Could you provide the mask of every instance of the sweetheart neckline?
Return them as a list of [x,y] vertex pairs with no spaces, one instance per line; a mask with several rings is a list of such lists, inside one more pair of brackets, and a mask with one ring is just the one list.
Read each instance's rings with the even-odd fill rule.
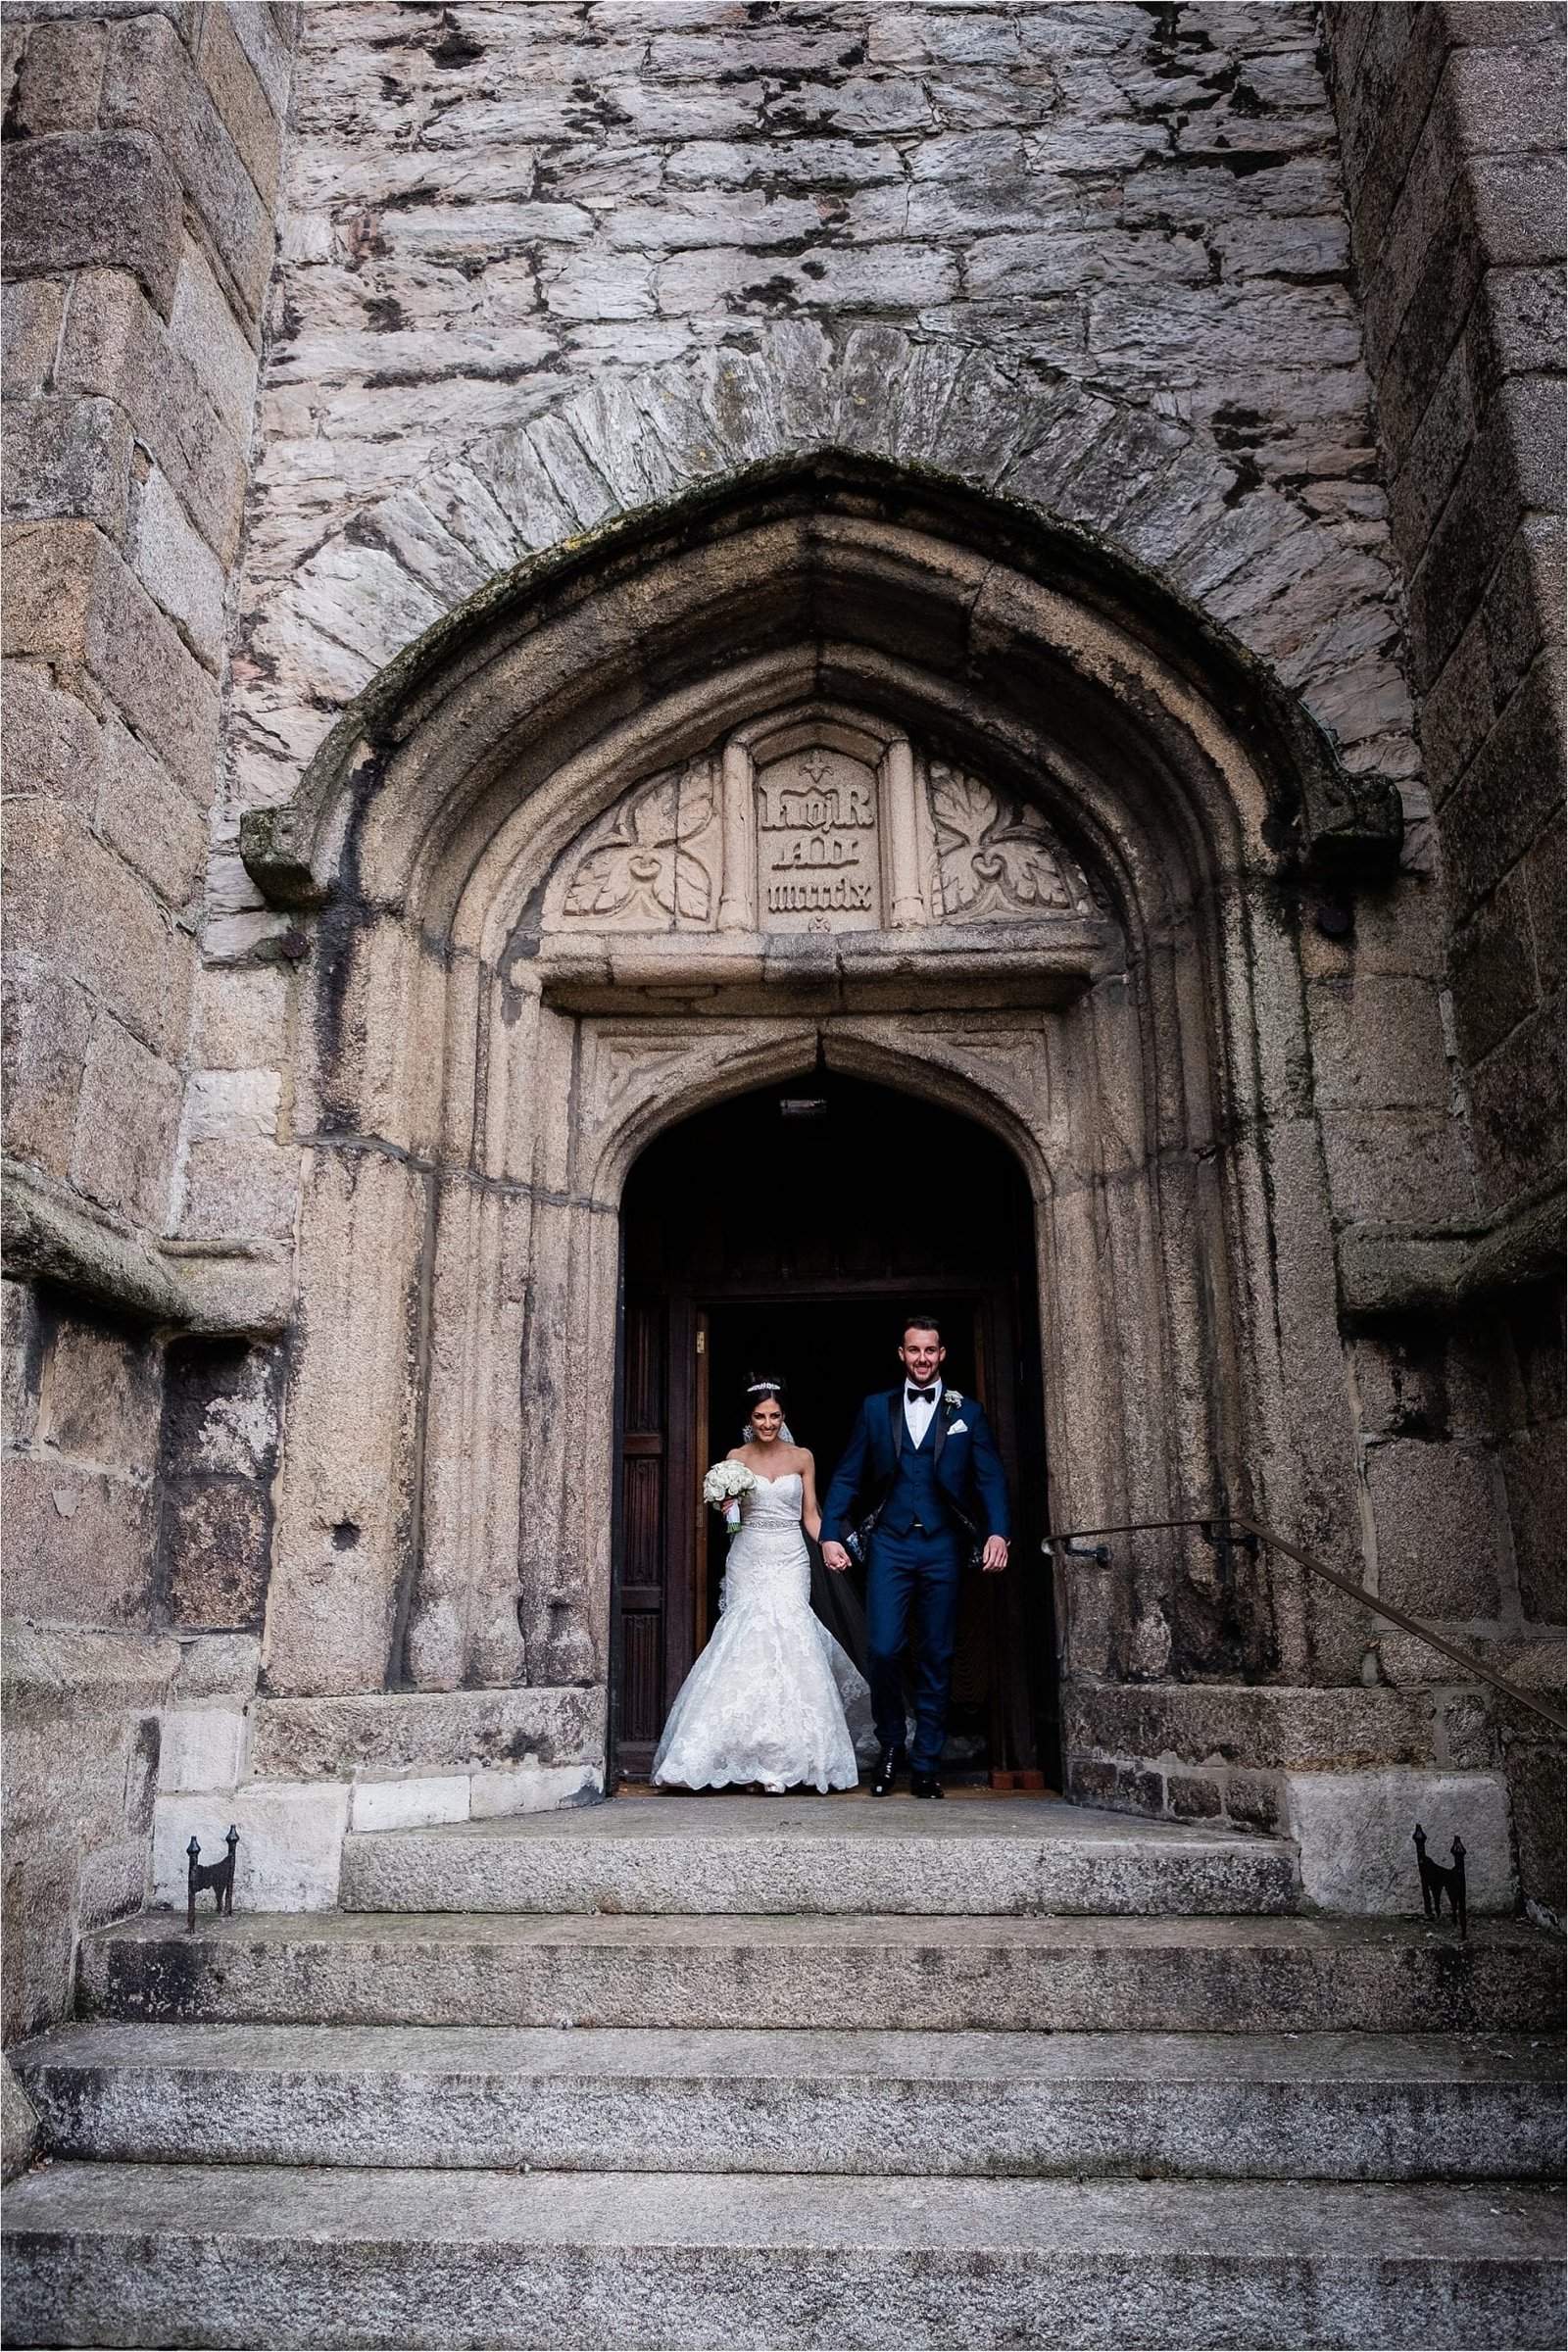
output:
[[775,1479],[766,1474],[752,1471],[753,1478],[768,1485],[775,1485],[783,1483],[791,1478],[804,1478],[804,1474],[799,1472],[782,1473]]

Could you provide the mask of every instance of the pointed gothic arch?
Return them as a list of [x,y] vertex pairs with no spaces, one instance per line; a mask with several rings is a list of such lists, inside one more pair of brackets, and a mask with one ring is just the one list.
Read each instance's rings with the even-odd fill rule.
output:
[[[1274,1248],[1274,1200],[1291,1186],[1297,1252],[1332,1261],[1320,1145],[1298,1092],[1307,1037],[1294,905],[1302,874],[1384,868],[1397,838],[1397,804],[1380,779],[1350,776],[1301,707],[1235,640],[1084,533],[931,475],[835,454],[747,471],[521,567],[436,627],[370,687],[317,756],[293,805],[246,817],[250,871],[282,904],[312,908],[318,952],[292,1092],[306,1160],[296,1346],[267,1641],[272,1690],[576,1686],[604,1696],[619,1187],[653,1133],[708,1102],[827,1060],[956,1103],[1004,1135],[1028,1168],[1039,1209],[1042,1341],[1066,1372],[1052,1384],[1054,1505],[1077,1520],[1160,1515],[1228,1492],[1301,1522],[1338,1494],[1347,1454],[1314,1394],[1339,1368],[1333,1302]],[[1163,1611],[1197,1673],[1304,1674],[1309,1626],[1294,1586],[1218,1591],[1207,1563],[1154,1539],[1076,1612],[1067,1673],[1114,1679],[1132,1623]],[[324,1668],[316,1632],[325,1611],[353,1624]]]

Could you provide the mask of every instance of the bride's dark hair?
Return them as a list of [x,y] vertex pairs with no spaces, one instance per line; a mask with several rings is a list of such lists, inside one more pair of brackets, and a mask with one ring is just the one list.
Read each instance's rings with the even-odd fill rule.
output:
[[786,1394],[783,1382],[771,1376],[755,1372],[749,1373],[745,1395],[745,1410],[748,1420],[764,1397],[773,1397],[782,1410],[786,1409]]

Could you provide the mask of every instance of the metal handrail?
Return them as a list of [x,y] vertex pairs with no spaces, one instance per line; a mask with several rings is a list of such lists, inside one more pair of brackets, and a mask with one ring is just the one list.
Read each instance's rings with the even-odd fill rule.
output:
[[1281,1552],[1365,1607],[1414,1636],[1463,1668],[1470,1675],[1487,1681],[1514,1701],[1561,1730],[1566,1727],[1563,1713],[1536,1695],[1511,1683],[1476,1657],[1455,1646],[1434,1629],[1374,1594],[1261,1523],[1240,1514],[1211,1513],[1053,1533],[1042,1539],[1042,1550],[1091,1538],[1122,1534],[1199,1529],[1211,1541],[1232,1540],[1230,1530]]

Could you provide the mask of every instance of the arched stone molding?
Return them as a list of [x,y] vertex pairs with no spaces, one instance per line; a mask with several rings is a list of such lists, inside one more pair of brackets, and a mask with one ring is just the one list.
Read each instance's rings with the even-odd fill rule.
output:
[[235,668],[234,731],[237,800],[250,808],[285,802],[340,710],[466,604],[553,549],[574,546],[649,507],[674,504],[738,470],[839,453],[943,476],[1051,521],[1180,601],[1252,656],[1310,713],[1352,767],[1405,777],[1416,773],[1407,699],[1394,655],[1398,600],[1379,524],[1327,521],[1185,418],[1047,374],[957,340],[922,341],[890,325],[858,325],[838,334],[803,319],[749,324],[743,337],[693,356],[601,377],[527,417],[477,436],[416,490],[404,487],[359,511],[267,591]]
[[[1333,1262],[1298,962],[1279,878],[1301,861],[1305,807],[1342,773],[1246,661],[1121,600],[1125,582],[942,487],[813,466],[567,558],[526,603],[511,588],[423,667],[390,682],[370,739],[318,766],[318,838],[298,861],[325,897],[293,1105],[313,1149],[301,1229],[301,1321],[282,1474],[267,1661],[274,1691],[603,1682],[607,1658],[618,1198],[627,1167],[659,1127],[716,1099],[829,1058],[979,1112],[1020,1152],[1036,1193],[1055,1508],[1070,1519],[1157,1516],[1225,1490],[1316,1534],[1354,1526],[1333,1295],[1302,1296],[1302,1269]],[[780,941],[759,898],[725,906],[726,788],[756,794],[772,761],[817,749],[858,762],[888,812],[924,793],[929,827],[903,867],[888,859],[876,924]],[[1115,1676],[1126,1622],[1157,1605],[1190,1633],[1199,1671],[1304,1674],[1311,1630],[1288,1583],[1226,1596],[1205,1568],[1158,1542],[1125,1560],[1123,1594],[1072,1612],[1075,1672]],[[696,807],[720,858],[685,912],[657,875],[624,934],[598,937],[599,887],[571,896],[606,843],[652,856],[638,813],[657,792],[678,847],[684,777],[702,772]],[[996,851],[1053,848],[1058,881],[1036,906],[988,906],[946,888],[939,778],[976,784],[972,874],[1027,874]],[[374,1364],[360,1363],[313,1302],[318,1284]],[[1287,1263],[1274,1245],[1282,1186],[1295,1223]]]
[[[1183,773],[1173,799],[1197,801],[1210,856],[1226,829],[1221,807],[1246,826],[1245,861],[1263,866],[1284,848],[1320,865],[1387,865],[1398,849],[1398,799],[1382,777],[1353,775],[1294,697],[1239,643],[1152,578],[1074,531],[956,485],[830,454],[730,481],[675,509],[651,510],[493,585],[398,660],[322,744],[289,806],[247,811],[240,835],[251,875],[278,902],[308,904],[337,890],[384,903],[407,896],[416,859],[453,894],[501,830],[505,812],[553,777],[565,808],[580,808],[565,780],[572,753],[611,765],[616,728],[647,729],[656,710],[675,758],[681,735],[714,727],[726,679],[737,718],[757,690],[748,665],[792,654],[805,691],[898,707],[917,680],[947,679],[948,724],[1005,760],[1009,720],[1043,699],[1074,717],[1091,767],[1119,745],[1124,765],[1158,760]],[[1033,752],[1026,721],[1012,758]],[[1064,755],[1071,757],[1073,729],[1058,727]]]

